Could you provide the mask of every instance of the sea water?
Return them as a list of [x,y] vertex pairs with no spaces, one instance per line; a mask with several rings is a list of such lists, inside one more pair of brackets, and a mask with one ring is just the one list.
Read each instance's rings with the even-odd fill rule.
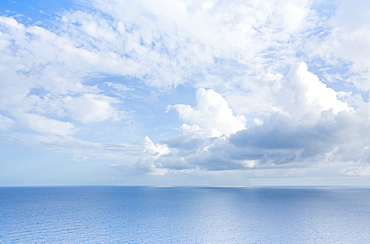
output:
[[370,189],[324,188],[233,188],[211,187],[170,187],[166,188],[154,187],[0,187],[0,243],[370,243]]

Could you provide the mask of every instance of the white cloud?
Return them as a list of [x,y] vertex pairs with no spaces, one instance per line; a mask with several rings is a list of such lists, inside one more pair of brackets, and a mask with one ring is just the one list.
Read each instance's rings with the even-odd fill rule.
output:
[[353,166],[346,168],[342,170],[342,174],[344,175],[353,176],[370,176],[370,166]]
[[[113,132],[128,130],[123,123],[118,125],[124,112],[118,110],[126,98],[119,93],[130,91],[133,98],[150,103],[150,108],[138,103],[125,106],[136,115],[169,104],[178,111],[183,135],[170,139],[158,136],[168,133],[163,128],[180,127],[164,120],[160,126],[141,121],[133,116],[132,124],[146,123],[148,127],[136,134],[150,132],[163,139],[159,144],[145,138],[143,155],[136,163],[137,169],[154,174],[165,174],[170,171],[189,171],[255,170],[271,167],[272,171],[257,174],[266,175],[280,167],[286,167],[288,174],[300,174],[297,168],[302,167],[303,176],[315,162],[323,162],[327,165],[358,163],[360,168],[349,168],[344,174],[361,175],[357,169],[365,169],[370,157],[368,149],[370,142],[366,135],[370,128],[370,108],[368,96],[369,86],[369,5],[363,2],[340,1],[336,10],[336,3],[326,3],[334,9],[319,9],[320,1],[209,1],[205,2],[181,0],[125,1],[86,0],[82,2],[80,9],[61,12],[60,17],[44,23],[43,27],[26,23],[19,17],[0,17],[0,111],[0,129],[10,132],[26,144],[31,142],[54,151],[73,152],[76,159],[96,158],[100,152],[105,158],[124,159],[126,152],[137,152],[138,148],[99,142],[115,136]],[[193,107],[170,96],[174,88],[185,89],[182,84],[197,89],[196,98],[197,105]],[[105,134],[109,129],[112,123],[117,123],[109,136]],[[98,130],[104,139],[89,135]],[[106,81],[103,86],[96,85],[97,79]],[[34,130],[29,137],[23,132],[29,129]],[[337,83],[352,82],[354,87]],[[337,77],[327,84],[328,77]],[[124,76],[132,83],[126,85]],[[129,140],[122,135],[118,140]],[[113,75],[116,80],[108,80]]]
[[182,127],[185,132],[189,132],[210,137],[219,137],[223,135],[229,136],[230,135],[245,128],[246,120],[243,115],[234,116],[232,111],[228,105],[227,101],[218,93],[211,89],[207,90],[200,88],[196,94],[197,107],[193,108],[188,105],[180,104],[172,106],[174,108],[178,111],[181,120],[186,123]]
[[60,153],[70,154],[72,159],[75,160],[103,159],[108,161],[111,160],[118,160],[122,162],[126,165],[131,165],[135,163],[140,155],[140,146],[135,144],[104,142],[95,142],[79,139],[72,136],[55,134],[41,133],[13,132],[9,136],[12,141],[19,141],[26,145],[37,147]]
[[151,174],[158,175],[163,175],[167,173],[168,169],[163,167],[157,160],[159,158],[163,155],[166,155],[170,153],[170,151],[167,145],[161,144],[160,143],[154,144],[149,137],[145,137],[144,140],[143,147],[144,145],[143,155],[136,163],[136,168],[140,170],[145,171]]
[[[337,165],[346,164],[356,161],[366,165],[370,155],[367,149],[370,142],[369,137],[363,137],[363,133],[370,130],[369,104],[359,100],[356,105],[356,110],[345,102],[340,101],[336,92],[321,82],[318,77],[308,71],[306,63],[300,63],[290,71],[288,75],[277,80],[278,84],[270,89],[270,93],[275,99],[274,107],[254,119],[255,123],[247,127],[245,117],[236,117],[221,95],[212,90],[198,89],[197,94],[197,104],[195,108],[183,104],[171,106],[178,111],[180,120],[187,123],[181,126],[184,131],[184,136],[164,141],[172,152],[164,157],[155,158],[156,162],[161,162],[161,167],[173,170],[189,169],[208,170],[208,171],[262,169],[266,167],[279,169],[280,167],[291,168],[290,172],[295,172],[294,168],[303,166],[302,171],[310,172],[310,166],[319,162],[329,165],[333,163]],[[339,176],[343,167],[334,167]],[[178,163],[172,163],[178,158]],[[219,137],[226,134],[228,137]],[[259,110],[253,111],[258,114]]]
[[106,85],[110,87],[112,87],[118,90],[119,91],[134,91],[134,89],[126,86],[127,85],[119,84],[120,83],[105,82]]
[[64,106],[70,116],[75,120],[80,121],[84,123],[93,122],[98,122],[109,119],[118,120],[119,116],[118,112],[113,108],[111,106],[112,103],[118,103],[118,101],[112,98],[106,96],[93,94],[83,94],[82,96],[76,97],[67,96],[63,98]]
[[288,76],[283,78],[280,82],[281,82],[280,86],[276,92],[277,93],[276,100],[274,104],[280,106],[283,111],[288,113],[290,116],[295,117],[307,116],[308,113],[319,115],[322,111],[332,109],[336,114],[340,111],[349,111],[348,104],[337,99],[337,94],[333,89],[329,88],[323,83],[319,79],[317,76],[308,71],[307,63],[302,62],[292,69]]
[[370,62],[368,58],[370,54],[370,28],[367,24],[370,20],[369,10],[370,6],[368,2],[356,0],[355,1],[345,0],[339,2],[338,7],[333,17],[328,20],[327,25],[329,29],[328,33],[322,37],[317,36],[313,38],[313,42],[310,42],[306,45],[309,47],[307,51],[308,56],[318,57],[326,61],[325,65],[329,66],[331,72],[334,72],[338,81],[338,78],[344,82],[351,82],[358,90],[366,91],[370,91],[370,80],[369,78]]
[[5,131],[9,129],[15,125],[15,122],[13,120],[6,116],[0,114],[0,130],[4,130]]
[[99,94],[103,92],[95,86],[83,83],[86,78],[94,73],[109,72],[109,67],[115,60],[109,54],[102,55],[77,46],[73,38],[61,29],[54,32],[38,26],[30,25],[26,26],[11,17],[0,17],[0,26],[2,54],[0,58],[0,74],[2,78],[0,82],[1,87],[0,94],[0,109],[16,119],[14,129],[30,128],[36,132],[62,136],[72,136],[77,129],[73,122],[78,121],[85,123],[92,122],[100,122],[108,120],[121,120],[123,112],[118,111],[113,104],[122,102],[107,95]]
[[176,0],[172,1],[140,1],[130,2],[93,0],[89,2],[99,11],[92,13],[87,13],[80,11],[71,11],[63,14],[62,23],[63,31],[69,34],[76,46],[82,46],[91,53],[96,54],[101,58],[109,53],[111,60],[105,60],[110,68],[106,67],[105,63],[99,61],[99,70],[106,68],[106,72],[135,76],[148,84],[159,87],[169,87],[191,81],[197,83],[197,87],[204,87],[217,88],[214,80],[203,79],[196,74],[200,74],[206,76],[225,77],[229,70],[238,70],[242,67],[249,68],[242,73],[254,76],[264,71],[284,68],[292,62],[286,57],[295,55],[295,49],[303,37],[303,33],[314,26],[316,22],[315,16],[309,8],[310,1],[284,1],[263,3],[251,2],[213,2],[202,7],[198,2]]
[[38,132],[44,133],[48,133],[56,135],[64,136],[73,135],[76,131],[76,129],[71,122],[64,122],[47,118],[39,115],[33,114],[24,113],[19,116],[23,121],[27,127],[32,129]]

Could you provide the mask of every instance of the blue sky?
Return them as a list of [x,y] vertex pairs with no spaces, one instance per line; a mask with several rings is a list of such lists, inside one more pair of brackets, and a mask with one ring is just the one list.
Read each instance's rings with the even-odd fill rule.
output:
[[370,59],[370,15],[370,4],[363,1],[290,0],[278,1],[196,1],[185,0],[123,1],[85,0],[57,1],[32,1],[4,0],[0,7],[0,185],[210,185],[239,186],[262,185],[331,185],[370,186]]

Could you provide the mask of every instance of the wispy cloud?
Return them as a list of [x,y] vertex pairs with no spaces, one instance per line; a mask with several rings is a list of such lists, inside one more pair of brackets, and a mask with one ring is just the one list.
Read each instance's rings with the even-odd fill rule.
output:
[[370,112],[369,45],[370,29],[368,25],[370,5],[361,1],[275,1],[190,1],[186,0],[122,1],[87,0],[78,2],[79,6],[61,10],[41,24],[17,13],[16,9],[9,11],[2,9],[0,20],[0,130],[4,141],[32,145],[58,152],[68,152],[77,160],[87,160],[95,158],[121,160],[134,171],[160,175],[175,173],[184,174],[196,174],[200,172],[235,171],[252,176],[265,175],[325,175],[331,168],[333,175],[366,176],[370,156],[369,151]]

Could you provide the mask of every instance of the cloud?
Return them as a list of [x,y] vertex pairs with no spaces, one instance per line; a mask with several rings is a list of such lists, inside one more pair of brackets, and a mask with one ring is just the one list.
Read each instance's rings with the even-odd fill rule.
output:
[[[306,63],[300,63],[290,71],[288,75],[279,79],[279,86],[274,86],[275,111],[261,113],[257,123],[231,136],[230,141],[233,145],[245,150],[244,155],[240,153],[240,158],[250,159],[251,154],[258,157],[253,159],[259,160],[259,165],[274,165],[305,162],[342,162],[357,161],[363,163],[367,163],[361,156],[370,141],[360,135],[369,129],[370,122],[367,113],[369,104],[361,102],[356,105],[357,111],[347,103],[338,99],[338,94],[320,81],[318,77],[308,71]],[[348,152],[352,150],[357,151],[350,156]],[[246,152],[254,152],[250,154]]]
[[[76,122],[81,122],[85,124],[92,122],[114,121],[123,119],[124,111],[119,111],[115,105],[123,102],[109,95],[102,95],[103,91],[92,85],[84,84],[85,79],[92,74],[105,71],[105,65],[110,65],[106,55],[99,55],[86,49],[76,46],[73,40],[61,28],[59,33],[54,27],[53,31],[34,25],[24,25],[14,18],[0,16],[0,23],[1,41],[0,48],[2,52],[0,59],[0,74],[2,78],[0,82],[2,88],[0,92],[0,109],[9,116],[3,119],[2,129],[7,131],[10,138],[13,133],[31,129],[34,133],[63,136],[71,136],[82,127],[88,130],[88,126],[80,124],[78,129]],[[10,126],[10,120],[14,121],[14,126]]]
[[5,131],[9,129],[14,125],[15,125],[15,122],[13,120],[6,116],[0,114],[0,130],[5,130]]
[[63,98],[64,106],[71,118],[75,120],[80,121],[84,123],[93,122],[98,122],[103,121],[109,119],[119,119],[119,115],[117,111],[113,108],[111,106],[112,103],[118,103],[119,101],[110,97],[94,94],[83,94],[82,96],[76,97],[67,96]]
[[317,76],[308,71],[306,63],[301,63],[292,68],[288,75],[284,76],[278,80],[279,84],[270,90],[275,99],[275,107],[255,118],[256,123],[246,126],[246,119],[242,116],[235,116],[225,99],[218,93],[212,90],[199,89],[196,94],[197,106],[193,108],[184,104],[170,106],[178,111],[180,120],[186,123],[181,126],[183,130],[183,136],[161,141],[170,149],[169,154],[155,158],[153,162],[160,162],[160,168],[175,171],[186,169],[212,171],[262,169],[267,167],[279,169],[280,167],[289,168],[304,167],[309,173],[310,165],[334,163],[338,165],[338,175],[343,169],[343,165],[348,165],[355,162],[361,165],[368,165],[370,139],[361,135],[370,129],[369,104],[359,100],[354,108],[347,103],[338,99],[338,94],[321,82]]
[[284,112],[286,112],[293,117],[298,117],[307,115],[307,113],[319,115],[322,111],[332,109],[334,113],[345,110],[346,112],[350,109],[346,103],[338,100],[336,91],[327,87],[325,84],[321,82],[317,76],[308,71],[307,63],[301,62],[292,69],[289,74],[280,81],[281,82],[280,86],[276,92],[277,96],[276,95],[275,105],[279,106]]
[[349,138],[342,132],[352,125],[350,125],[351,115],[346,112],[342,112],[336,115],[329,111],[319,121],[308,123],[304,123],[294,120],[290,117],[279,114],[271,114],[268,119],[264,120],[263,125],[259,125],[253,126],[232,136],[229,140],[238,147],[255,149],[256,152],[260,152],[262,156],[273,157],[267,163],[289,163],[293,161],[301,161],[310,158],[311,161],[315,161],[316,157],[329,152],[340,146],[344,146]]
[[106,85],[110,87],[112,87],[118,90],[119,91],[123,91],[121,92],[128,91],[134,91],[134,89],[126,86],[127,85],[119,84],[120,83],[105,82]]
[[23,132],[17,132],[9,135],[12,141],[20,141],[26,145],[48,149],[48,150],[60,153],[64,153],[72,155],[73,160],[101,159],[108,160],[119,160],[129,165],[136,161],[140,154],[141,147],[135,144],[121,143],[95,142],[79,139],[72,136],[68,136],[55,134],[49,134],[45,133],[41,134],[37,134],[30,132],[27,133]]
[[345,168],[342,172],[342,174],[350,176],[370,176],[370,166],[350,166],[352,167]]
[[63,136],[71,135],[75,133],[76,129],[73,125],[72,123],[67,122],[63,122],[56,120],[51,119],[41,116],[35,114],[31,114],[25,113],[21,115],[20,116],[20,117],[28,128],[30,128],[37,132],[46,133]]
[[180,104],[171,107],[178,111],[180,119],[186,123],[182,125],[183,132],[195,133],[202,136],[215,137],[219,137],[223,135],[229,136],[230,135],[245,128],[246,120],[244,115],[234,116],[225,99],[218,93],[211,89],[207,90],[201,88],[197,90],[196,97],[197,105],[195,109],[188,105]]
[[168,147],[166,145],[158,143],[154,144],[149,137],[145,137],[144,139],[143,146],[144,147],[143,152],[143,156],[137,161],[135,165],[137,169],[143,171],[151,173],[149,174],[159,175],[163,175],[167,173],[168,169],[163,167],[162,166],[157,160],[159,158],[163,155],[167,155],[170,152]]
[[[347,175],[361,175],[360,170],[367,170],[370,142],[365,133],[370,130],[369,81],[369,51],[368,3],[355,4],[346,0],[339,3],[316,1],[206,1],[118,1],[88,0],[82,2],[79,8],[61,12],[41,25],[17,16],[10,17],[0,16],[0,87],[0,127],[2,134],[28,145],[34,144],[58,152],[70,152],[78,159],[100,158],[119,159],[135,165],[136,170],[161,175],[171,172],[234,171],[260,172],[247,174],[274,175],[282,168],[287,175],[303,175],[319,168],[317,161]],[[179,121],[172,112],[155,116],[164,120],[154,122],[148,119],[148,110],[163,111],[167,105],[177,111]],[[195,106],[189,97],[174,95],[190,88],[197,89]],[[137,146],[120,142],[138,140],[146,135],[141,156],[137,159],[140,150]],[[127,113],[120,108],[128,109],[132,115],[125,124]],[[123,92],[130,92],[130,98],[123,96]]]
[[231,158],[227,151],[222,148],[228,144],[227,137],[236,132],[245,129],[246,120],[244,116],[235,116],[229,107],[227,101],[218,93],[211,89],[207,90],[202,88],[197,90],[196,95],[197,106],[193,109],[190,105],[180,104],[169,107],[178,110],[180,119],[188,124],[182,124],[183,136],[165,140],[160,144],[155,145],[149,138],[146,138],[144,144],[145,152],[143,158],[138,161],[137,165],[141,168],[147,168],[150,172],[159,170],[160,174],[164,174],[172,171],[183,172],[181,171],[190,172],[198,169],[215,171],[216,170],[225,170],[240,169],[244,167],[250,167],[251,163],[240,162]]
[[312,37],[312,42],[308,42],[306,46],[308,57],[319,58],[324,61],[324,65],[329,69],[328,76],[331,82],[339,81],[351,83],[357,89],[363,91],[370,91],[370,85],[369,73],[370,63],[368,57],[370,54],[370,28],[366,23],[370,21],[370,18],[368,13],[370,6],[368,2],[344,0],[339,3],[335,13],[326,23],[329,30],[324,35]]
[[[153,1],[149,4],[144,1],[131,2],[91,0],[89,4],[94,7],[95,12],[71,11],[63,13],[61,26],[63,34],[68,34],[71,42],[93,55],[88,61],[95,60],[100,70],[111,73],[134,76],[151,86],[168,88],[189,82],[194,83],[198,87],[216,88],[225,85],[223,81],[217,81],[219,77],[226,77],[232,74],[230,82],[242,74],[249,76],[255,76],[263,71],[280,70],[293,62],[286,57],[295,55],[295,51],[306,32],[316,24],[316,16],[310,9],[310,1],[294,2],[290,1],[262,3],[244,2],[236,2],[232,4],[220,2],[209,2],[209,4],[200,4],[196,2],[175,0],[170,2]],[[105,60],[106,64],[99,60],[108,55],[109,59]]]

